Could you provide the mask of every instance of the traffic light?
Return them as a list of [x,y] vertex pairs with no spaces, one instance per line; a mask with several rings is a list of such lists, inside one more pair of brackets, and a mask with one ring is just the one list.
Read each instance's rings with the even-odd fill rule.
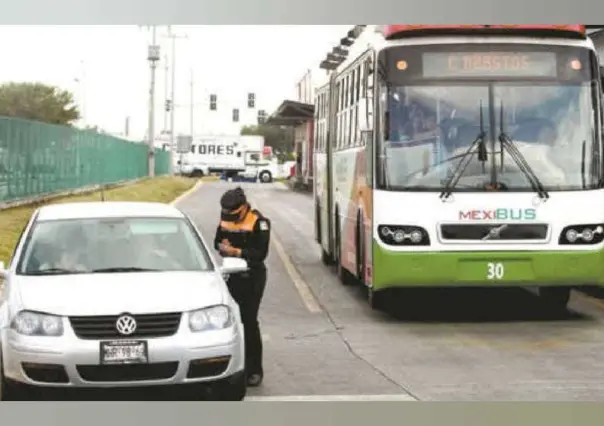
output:
[[166,100],[165,103],[165,110],[166,112],[170,112],[172,107],[172,101],[170,100]]
[[253,109],[251,108],[255,108],[255,94],[253,93],[248,93],[248,108]]
[[211,94],[210,97],[210,110],[212,111],[216,111],[217,109],[217,95],[213,94]]
[[263,124],[266,120],[266,112],[263,110],[259,110],[257,116],[258,125],[259,124]]
[[235,108],[234,110],[233,108],[233,113],[232,118],[233,122],[239,122],[239,109]]

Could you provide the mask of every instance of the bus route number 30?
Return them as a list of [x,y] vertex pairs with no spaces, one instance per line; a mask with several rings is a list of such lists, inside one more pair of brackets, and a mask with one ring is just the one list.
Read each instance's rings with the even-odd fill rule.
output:
[[492,280],[500,280],[504,278],[505,272],[504,266],[502,263],[494,262],[488,262],[487,265],[487,279]]

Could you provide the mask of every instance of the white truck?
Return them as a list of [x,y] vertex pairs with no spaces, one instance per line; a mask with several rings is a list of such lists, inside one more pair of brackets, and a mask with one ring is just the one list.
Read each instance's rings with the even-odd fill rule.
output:
[[227,136],[203,136],[194,138],[189,153],[183,155],[180,167],[181,174],[194,177],[199,177],[215,173],[224,173],[229,177],[241,176],[247,178],[256,178],[262,182],[270,182],[283,174],[283,169],[276,160],[267,158],[264,154],[264,137],[260,136],[243,135]]

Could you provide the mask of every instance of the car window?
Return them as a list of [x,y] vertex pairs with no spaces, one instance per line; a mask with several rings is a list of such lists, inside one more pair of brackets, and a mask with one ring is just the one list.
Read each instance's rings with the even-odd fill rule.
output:
[[149,271],[205,271],[212,270],[213,266],[206,248],[188,221],[180,218],[113,218],[109,219],[89,219],[46,221],[38,221],[28,236],[17,268],[19,274],[33,275],[108,272]]
[[22,229],[15,245],[10,259],[9,261],[9,265],[12,265],[15,261],[16,263],[16,257],[17,251],[26,233],[25,231],[26,231],[29,225],[29,223],[27,223]]

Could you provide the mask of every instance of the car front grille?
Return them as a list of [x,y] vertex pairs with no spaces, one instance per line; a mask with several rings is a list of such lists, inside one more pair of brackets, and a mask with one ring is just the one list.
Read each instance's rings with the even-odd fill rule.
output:
[[111,365],[76,365],[77,370],[82,379],[89,382],[119,382],[138,381],[163,380],[172,378],[176,373],[178,369],[178,362],[167,362],[163,363],[143,364]]
[[116,328],[116,322],[120,315],[106,316],[74,316],[69,318],[70,322],[75,334],[82,339],[114,339],[127,337],[130,338],[151,338],[166,337],[174,335],[177,331],[181,322],[182,313],[164,313],[160,314],[152,314],[130,315],[135,319],[137,324],[135,332],[127,336],[121,335]]

